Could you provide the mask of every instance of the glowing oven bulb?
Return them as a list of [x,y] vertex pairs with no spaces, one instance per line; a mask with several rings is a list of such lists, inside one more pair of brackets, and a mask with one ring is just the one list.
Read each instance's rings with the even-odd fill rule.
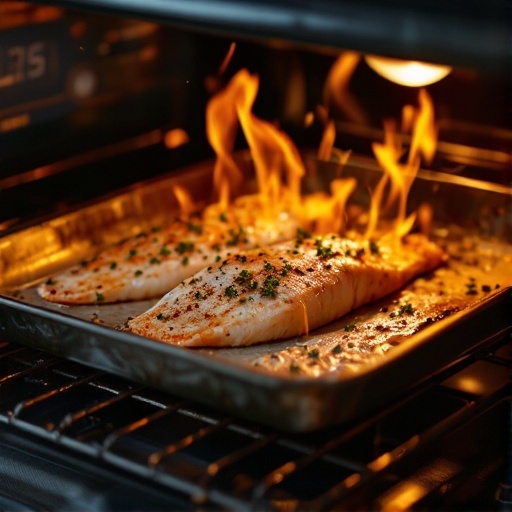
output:
[[418,87],[428,85],[436,82],[447,76],[451,72],[452,68],[448,66],[438,65],[416,61],[407,61],[376,56],[368,55],[365,58],[368,65],[381,76],[395,83],[406,86],[413,87]]

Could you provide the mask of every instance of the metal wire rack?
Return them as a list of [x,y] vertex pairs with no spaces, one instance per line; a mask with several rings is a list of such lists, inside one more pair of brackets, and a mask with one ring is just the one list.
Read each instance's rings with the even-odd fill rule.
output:
[[[505,462],[506,424],[501,432],[496,432],[492,418],[508,417],[512,345],[507,333],[485,354],[455,366],[438,380],[422,387],[415,395],[354,423],[307,434],[289,434],[226,415],[199,405],[79,364],[6,342],[0,343],[0,422],[120,470],[134,477],[186,495],[191,503],[237,510],[320,510],[336,508],[337,504],[357,508],[386,509],[397,506],[408,508],[450,500],[448,490],[458,489],[474,500],[475,489],[465,489],[463,482],[479,468],[495,474],[502,472]],[[469,439],[461,451],[456,441],[461,435]],[[486,451],[475,449],[481,445],[485,442]]]

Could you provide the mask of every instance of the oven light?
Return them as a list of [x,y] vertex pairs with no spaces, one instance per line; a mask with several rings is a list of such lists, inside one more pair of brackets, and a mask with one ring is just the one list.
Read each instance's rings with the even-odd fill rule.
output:
[[437,65],[416,61],[407,61],[371,55],[366,55],[365,59],[368,65],[381,76],[395,83],[406,86],[413,87],[425,86],[436,82],[447,76],[451,72],[452,68],[448,66]]

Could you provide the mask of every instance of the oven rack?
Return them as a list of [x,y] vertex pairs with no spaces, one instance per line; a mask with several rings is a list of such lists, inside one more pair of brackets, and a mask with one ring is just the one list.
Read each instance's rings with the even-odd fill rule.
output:
[[[225,415],[205,407],[88,367],[8,342],[0,343],[0,422],[90,460],[121,470],[138,481],[145,481],[185,495],[193,507],[220,508],[236,510],[330,510],[342,502],[343,507],[381,509],[433,506],[437,503],[471,504],[475,509],[488,507],[488,498],[497,490],[464,485],[470,475],[483,474],[479,482],[498,482],[506,465],[507,424],[501,419],[509,417],[510,371],[512,364],[512,344],[509,333],[504,333],[485,353],[460,362],[416,391],[414,395],[357,422],[306,434],[285,433]],[[463,449],[458,441],[464,437]]]

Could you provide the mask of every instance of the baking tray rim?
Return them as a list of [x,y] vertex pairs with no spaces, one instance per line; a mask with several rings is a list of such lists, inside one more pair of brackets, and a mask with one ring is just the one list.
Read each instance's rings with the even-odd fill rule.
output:
[[[78,329],[82,334],[96,334],[145,351],[150,350],[166,356],[177,357],[191,363],[199,363],[209,369],[228,374],[232,378],[272,388],[285,383],[290,390],[300,390],[305,387],[310,388],[312,384],[329,386],[336,385],[342,386],[348,382],[353,383],[390,365],[401,359],[403,351],[409,353],[425,343],[431,343],[434,339],[444,335],[451,329],[463,326],[467,318],[489,308],[502,301],[509,301],[512,307],[512,286],[508,286],[489,296],[482,298],[475,304],[422,328],[414,334],[404,337],[403,341],[387,353],[360,363],[348,363],[352,368],[356,367],[357,371],[340,370],[316,376],[273,374],[268,370],[258,369],[247,362],[236,362],[230,357],[213,357],[204,353],[204,349],[199,350],[175,346],[151,339],[126,331],[116,329],[112,326],[102,325],[58,311],[51,310],[0,294],[0,308],[11,307],[27,315],[27,320],[32,321],[40,317]],[[502,325],[489,329],[488,337],[494,336],[505,330],[512,328],[512,321],[507,325]],[[94,362],[81,360],[67,355],[66,358],[94,366]],[[221,353],[222,349],[212,348],[211,350]],[[475,347],[471,345],[466,351]]]

